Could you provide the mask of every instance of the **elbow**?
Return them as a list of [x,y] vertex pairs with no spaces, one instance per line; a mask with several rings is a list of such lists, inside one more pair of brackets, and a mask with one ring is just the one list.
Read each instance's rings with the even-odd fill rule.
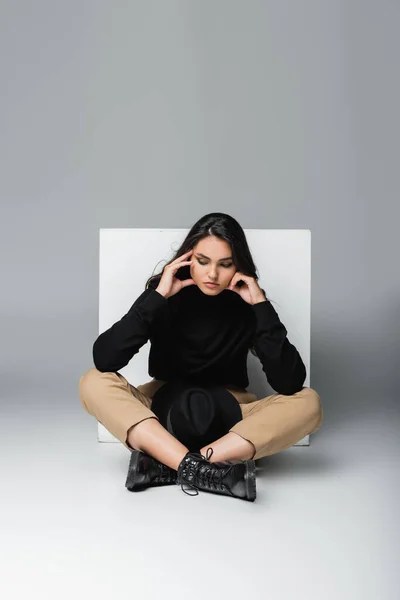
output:
[[277,393],[281,395],[289,396],[293,395],[302,389],[302,386],[294,385],[292,384],[288,385],[287,382],[278,382],[280,383],[276,385],[272,385],[273,388],[276,392]]
[[101,372],[106,372],[110,371],[109,367],[108,366],[104,360],[98,358],[96,354],[94,352],[93,354],[93,363],[96,369]]
[[272,386],[276,391],[277,393],[288,396],[293,395],[302,390],[303,388],[306,377],[306,371],[304,363],[301,361],[298,369],[296,374],[290,378],[278,382],[276,386]]
[[92,351],[92,357],[94,365],[97,370],[101,372],[109,372],[114,370],[110,366],[110,361],[108,361],[103,348],[100,348],[98,342],[99,338],[98,337],[93,346]]
[[301,360],[296,371],[296,373],[292,378],[288,385],[283,385],[284,391],[280,392],[285,395],[293,395],[303,389],[304,384],[306,377],[306,369],[304,364],[302,360]]
[[108,372],[112,372],[112,369],[111,369],[106,365],[94,360],[93,362],[96,369],[101,372],[103,373]]
[[103,373],[107,372],[116,373],[125,366],[125,363],[118,363],[114,360],[110,356],[105,354],[104,352],[100,353],[95,350],[93,350],[92,356],[94,365],[97,370]]
[[293,395],[302,390],[303,389],[303,385],[299,385],[301,386],[280,386],[279,390],[277,390],[278,393],[282,395],[289,396]]
[[97,357],[93,356],[93,361],[95,368],[99,371],[103,373],[107,372],[116,373],[121,367],[116,368],[112,365],[103,359],[98,359]]

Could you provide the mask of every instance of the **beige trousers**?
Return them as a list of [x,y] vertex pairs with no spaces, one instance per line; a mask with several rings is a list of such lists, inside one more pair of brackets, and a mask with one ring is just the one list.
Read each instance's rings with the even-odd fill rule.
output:
[[[235,424],[229,431],[234,432],[253,444],[256,449],[253,460],[277,453],[293,445],[308,435],[316,431],[322,424],[323,412],[319,395],[314,389],[307,387],[289,396],[276,393],[260,399],[246,389],[226,386],[239,402],[242,412],[243,420]],[[151,411],[152,397],[157,389],[167,382],[154,379],[136,387],[132,385],[118,372],[101,372],[95,368],[91,368],[79,379],[79,396],[84,409],[90,414],[131,451],[132,449],[127,442],[128,430],[134,425],[148,418],[159,418]]]

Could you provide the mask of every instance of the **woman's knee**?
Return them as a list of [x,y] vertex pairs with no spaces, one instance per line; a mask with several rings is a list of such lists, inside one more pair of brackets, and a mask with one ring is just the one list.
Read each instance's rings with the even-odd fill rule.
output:
[[320,396],[317,391],[312,388],[308,387],[303,387],[302,391],[304,397],[306,401],[307,411],[309,415],[310,420],[315,421],[315,429],[318,429],[322,423],[323,415],[323,411]]
[[81,393],[89,391],[94,385],[96,385],[100,378],[101,372],[94,368],[92,368],[87,371],[80,377],[79,384],[79,390]]
[[110,379],[119,379],[117,373],[106,372],[102,372],[95,368],[91,368],[82,375],[79,380],[79,396],[82,404],[86,411],[89,412],[88,405],[91,397],[96,397],[103,388],[105,384],[109,383]]

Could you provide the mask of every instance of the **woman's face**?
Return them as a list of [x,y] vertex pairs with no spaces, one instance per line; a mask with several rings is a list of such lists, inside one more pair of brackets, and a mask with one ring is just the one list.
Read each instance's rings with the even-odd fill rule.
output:
[[[209,236],[204,238],[194,246],[191,257],[192,263],[190,267],[190,275],[202,292],[208,295],[217,295],[227,288],[233,276],[237,270],[233,262],[232,253],[229,243],[214,236]],[[214,286],[207,286],[205,282],[211,282],[219,285]]]

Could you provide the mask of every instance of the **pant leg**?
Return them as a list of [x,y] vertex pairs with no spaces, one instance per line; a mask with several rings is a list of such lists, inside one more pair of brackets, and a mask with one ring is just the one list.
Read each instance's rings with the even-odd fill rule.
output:
[[229,431],[236,433],[253,444],[256,449],[253,460],[277,453],[288,448],[315,431],[321,426],[323,418],[323,411],[319,394],[313,388],[304,387],[300,391],[292,395],[274,394],[259,400],[252,400],[257,397],[246,390],[242,391],[230,389],[231,393],[237,398],[242,410],[243,419],[233,426]]
[[108,372],[101,372],[95,368],[91,368],[79,379],[79,396],[84,409],[93,416],[114,436],[118,439],[131,451],[133,451],[127,441],[128,430],[133,426],[146,419],[153,418],[160,419],[151,411],[152,397],[158,388],[166,382],[159,380],[153,380],[136,387],[130,384],[120,373]]

